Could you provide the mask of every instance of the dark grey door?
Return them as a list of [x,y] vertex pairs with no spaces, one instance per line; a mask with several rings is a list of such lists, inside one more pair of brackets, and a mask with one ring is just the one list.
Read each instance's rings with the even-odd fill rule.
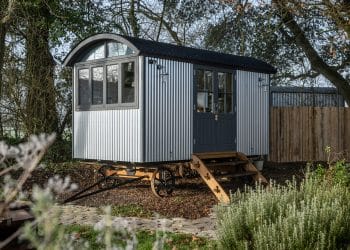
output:
[[233,72],[229,71],[212,68],[195,67],[194,80],[194,148],[194,152],[232,151],[236,149],[236,135],[235,110]]

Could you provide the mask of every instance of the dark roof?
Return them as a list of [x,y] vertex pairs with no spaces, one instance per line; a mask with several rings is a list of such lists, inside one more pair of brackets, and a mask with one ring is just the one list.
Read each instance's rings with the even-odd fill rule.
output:
[[84,51],[88,47],[102,40],[115,40],[123,42],[135,50],[140,55],[160,57],[180,60],[195,63],[229,68],[233,68],[242,70],[275,74],[276,70],[274,67],[264,61],[249,57],[231,55],[231,54],[220,53],[212,51],[181,46],[165,43],[152,41],[133,37],[111,34],[99,34],[94,36],[93,36],[86,39],[77,45],[67,56],[64,62],[64,66],[72,66]]

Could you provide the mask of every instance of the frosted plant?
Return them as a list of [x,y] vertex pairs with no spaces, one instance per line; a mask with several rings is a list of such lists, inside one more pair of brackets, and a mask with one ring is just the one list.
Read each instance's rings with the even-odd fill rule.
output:
[[[55,204],[55,195],[67,192],[71,192],[77,189],[77,185],[72,183],[69,177],[60,177],[56,175],[48,180],[47,184],[43,188],[36,185],[33,186],[30,206],[35,219],[17,231],[8,239],[0,243],[0,249],[6,246],[9,242],[17,237],[28,240],[33,248],[40,250],[49,249],[89,249],[88,242],[80,238],[78,234],[67,231],[67,227],[60,223],[60,219],[63,209]],[[9,146],[3,142],[0,142],[0,177],[3,179],[0,187],[0,199],[5,201],[0,205],[0,215],[13,204],[17,201],[27,197],[26,193],[21,191],[25,182],[37,167],[45,152],[55,139],[55,135],[49,135],[31,136],[27,143],[20,144],[17,146]],[[98,238],[100,243],[108,250],[119,250],[123,249],[128,250],[136,249],[138,242],[135,227],[132,226],[137,223],[116,223],[111,215],[111,207],[106,207],[104,218],[93,227],[98,233]],[[165,233],[161,234],[157,230],[156,239],[153,249],[163,249],[165,240]],[[18,179],[12,179],[10,172],[17,169],[24,170]],[[164,232],[164,222],[161,221],[162,228]],[[159,220],[157,216],[156,220],[158,228]],[[8,163],[13,163],[10,167]]]
[[[76,189],[76,184],[72,184],[68,178],[60,178],[59,176],[55,176],[49,179],[48,183],[45,188],[41,188],[35,185],[33,188],[32,195],[33,204],[31,209],[35,218],[34,222],[26,224],[23,230],[21,237],[28,240],[34,248],[39,250],[52,249],[76,249],[77,247],[80,249],[88,249],[88,244],[83,240],[79,240],[72,234],[68,233],[65,226],[60,223],[60,218],[63,210],[55,204],[55,195]],[[37,231],[33,230],[33,226],[37,227]]]
[[[8,178],[5,183],[4,187],[0,190],[1,192],[0,196],[3,200],[0,206],[0,216],[5,212],[8,207],[13,201],[17,200],[18,196],[21,192],[22,188],[24,184],[31,175],[31,174],[37,166],[44,155],[49,146],[54,142],[55,138],[55,134],[48,135],[44,134],[40,134],[39,136],[30,136],[26,143],[22,143],[17,146],[8,146],[5,142],[0,142],[0,177],[5,175],[16,169],[21,168],[24,170],[18,179],[17,179],[15,184]],[[14,160],[16,162],[11,166],[7,166],[7,164]]]
[[[105,214],[103,219],[94,225],[94,230],[99,231],[98,239],[105,247],[106,250],[123,250],[121,249],[129,250],[136,249],[138,243],[136,235],[134,228],[130,224],[125,222],[120,224],[114,223],[113,218],[111,214],[111,208],[112,207],[108,206],[103,209]],[[120,242],[126,243],[124,247]]]
[[348,249],[350,236],[350,205],[349,172],[345,171],[347,167],[341,161],[335,169],[330,168],[321,173],[317,172],[313,173],[309,172],[304,180],[298,185],[295,179],[282,186],[272,183],[271,189],[267,190],[258,185],[255,189],[247,188],[244,193],[233,194],[233,203],[226,207],[219,207],[217,212],[218,218],[218,235],[220,247],[224,249],[327,249]]
[[49,179],[47,185],[47,187],[55,193],[58,194],[66,192],[72,192],[76,190],[77,190],[78,186],[74,183],[71,183],[70,177],[68,176],[62,178],[58,175],[53,176],[55,177]]
[[[156,214],[156,220],[155,220],[157,224],[156,228],[159,230],[156,230],[156,240],[153,245],[152,250],[160,250],[164,249],[164,246],[166,239],[167,236],[165,232],[166,227],[165,224],[166,220],[164,219],[160,219],[158,214]],[[159,227],[160,225],[160,229]]]

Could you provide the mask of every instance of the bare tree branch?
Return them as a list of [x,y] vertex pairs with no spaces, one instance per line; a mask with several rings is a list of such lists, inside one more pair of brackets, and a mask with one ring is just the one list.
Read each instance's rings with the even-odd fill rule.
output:
[[339,73],[322,59],[317,52],[313,47],[303,31],[298,24],[294,19],[292,14],[290,10],[284,6],[284,2],[280,0],[274,0],[274,2],[279,11],[280,11],[282,20],[285,25],[291,32],[291,37],[295,42],[303,51],[308,59],[312,68],[323,75],[331,82],[336,86],[340,93],[349,104],[350,102],[350,85],[348,81]]

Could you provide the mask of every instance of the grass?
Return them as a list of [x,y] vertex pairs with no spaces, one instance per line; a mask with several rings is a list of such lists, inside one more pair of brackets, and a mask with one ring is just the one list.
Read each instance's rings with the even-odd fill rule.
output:
[[[217,249],[216,241],[208,240],[204,238],[200,238],[185,234],[167,233],[166,232],[166,236],[164,248],[166,250],[181,250],[204,249],[202,250]],[[73,235],[77,240],[86,240],[89,244],[89,249],[104,249],[104,247],[98,240],[98,232],[91,227],[87,226],[74,225],[67,226],[67,232]],[[136,233],[138,243],[137,250],[148,250],[152,249],[153,245],[157,238],[156,232],[144,231],[140,231]],[[164,233],[160,232],[158,237],[162,237]]]
[[[136,204],[128,204],[124,205],[113,205],[111,208],[111,215],[113,216],[128,217],[132,217],[149,218],[153,217],[153,213],[150,211],[143,208],[143,207]],[[101,208],[99,211],[100,214],[104,214],[104,213]]]

